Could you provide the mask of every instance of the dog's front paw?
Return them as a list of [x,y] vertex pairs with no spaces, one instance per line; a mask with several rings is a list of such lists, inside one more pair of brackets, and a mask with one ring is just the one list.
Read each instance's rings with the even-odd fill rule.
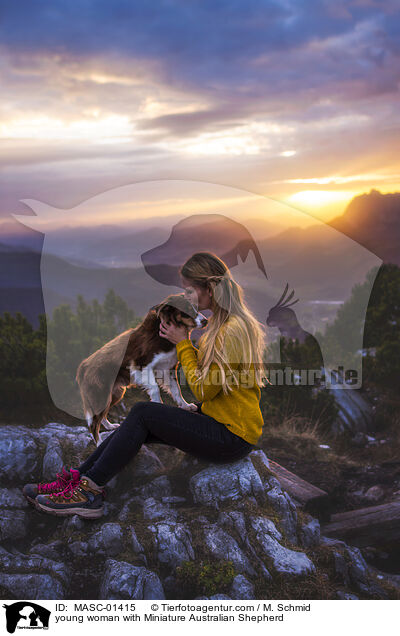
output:
[[113,430],[119,427],[121,425],[118,423],[113,423],[111,422],[107,419],[103,419],[102,422],[103,427],[107,430]]
[[182,407],[185,411],[186,410],[194,412],[197,412],[198,408],[196,404],[192,403],[186,403],[182,405]]

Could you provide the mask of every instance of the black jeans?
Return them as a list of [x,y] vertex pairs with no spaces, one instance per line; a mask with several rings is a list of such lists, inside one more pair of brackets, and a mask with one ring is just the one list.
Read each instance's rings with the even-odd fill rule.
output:
[[89,477],[98,485],[103,486],[116,475],[138,452],[143,443],[163,443],[180,449],[197,457],[217,462],[227,462],[239,460],[256,447],[229,430],[225,425],[211,417],[200,412],[187,411],[177,407],[154,402],[142,401],[135,404],[119,428],[113,431],[79,467],[80,473]]

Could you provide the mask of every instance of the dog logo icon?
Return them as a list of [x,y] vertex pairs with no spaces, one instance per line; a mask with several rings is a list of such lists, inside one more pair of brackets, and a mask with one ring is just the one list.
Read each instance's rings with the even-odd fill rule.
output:
[[28,602],[20,601],[10,604],[2,604],[6,611],[6,625],[8,633],[13,634],[17,628],[22,629],[48,629],[50,616],[51,612],[47,609],[37,604],[30,601]]

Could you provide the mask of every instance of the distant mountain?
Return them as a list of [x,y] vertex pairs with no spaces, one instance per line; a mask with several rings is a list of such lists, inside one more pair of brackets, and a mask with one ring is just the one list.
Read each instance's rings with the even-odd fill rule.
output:
[[384,194],[372,188],[369,193],[356,196],[347,207],[343,215],[335,218],[329,222],[331,226],[347,235],[377,255],[385,262],[400,265],[400,193],[392,193]]
[[40,254],[26,250],[0,251],[0,315],[6,311],[13,313],[20,311],[37,327],[37,314],[46,312],[51,315],[54,309],[62,303],[68,303],[74,310],[77,295],[81,294],[87,303],[96,298],[102,303],[108,290],[113,289],[117,295],[124,299],[138,316],[145,315],[151,305],[173,292],[174,288],[164,286],[151,279],[142,268],[111,268],[85,267],[71,263],[51,254],[44,255],[45,282],[42,289],[40,269]]
[[295,310],[310,317],[310,326],[317,315],[324,321],[331,319],[337,303],[348,299],[354,284],[363,282],[367,271],[377,263],[373,253],[388,261],[399,262],[400,194],[382,195],[373,189],[369,194],[354,198],[342,216],[335,219],[329,224],[317,223],[306,228],[293,227],[266,238],[261,231],[250,233],[267,272],[268,281],[256,265],[255,253],[248,255],[240,248],[240,236],[217,223],[215,218],[201,219],[201,215],[194,215],[189,224],[179,223],[185,231],[180,232],[179,241],[170,239],[171,229],[164,224],[123,232],[116,226],[102,226],[99,233],[88,227],[78,229],[65,227],[58,232],[46,234],[45,272],[46,278],[42,296],[39,251],[13,243],[4,245],[0,235],[0,313],[19,310],[31,319],[44,312],[43,297],[48,314],[62,302],[75,306],[77,293],[89,301],[95,298],[102,302],[109,288],[124,299],[137,316],[143,316],[151,305],[179,288],[157,282],[146,272],[139,258],[147,252],[153,255],[156,263],[177,265],[194,251],[215,251],[223,257],[230,254],[233,260],[232,275],[244,286],[246,299],[253,312],[263,323],[269,310],[279,298],[287,281],[300,300]]
[[43,240],[43,234],[26,227],[15,221],[4,220],[0,222],[0,242],[3,246],[19,248],[21,247],[41,252]]

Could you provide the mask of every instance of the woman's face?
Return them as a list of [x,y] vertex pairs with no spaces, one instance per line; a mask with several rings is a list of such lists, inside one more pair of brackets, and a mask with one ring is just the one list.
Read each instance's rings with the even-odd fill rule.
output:
[[197,308],[200,311],[207,309],[211,309],[211,291],[206,288],[196,286],[189,280],[182,276],[182,285],[185,290],[185,294],[188,298]]

